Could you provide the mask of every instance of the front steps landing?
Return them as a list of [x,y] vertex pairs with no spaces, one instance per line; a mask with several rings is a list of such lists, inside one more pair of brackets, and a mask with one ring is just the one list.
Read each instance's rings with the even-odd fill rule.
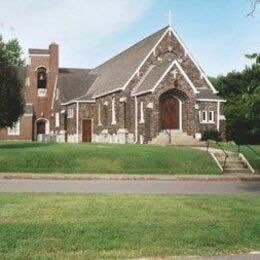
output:
[[166,145],[185,146],[206,146],[205,142],[202,142],[197,140],[191,136],[190,136],[186,133],[180,130],[162,130],[157,137],[153,138],[151,142],[150,141],[151,144],[162,145]]

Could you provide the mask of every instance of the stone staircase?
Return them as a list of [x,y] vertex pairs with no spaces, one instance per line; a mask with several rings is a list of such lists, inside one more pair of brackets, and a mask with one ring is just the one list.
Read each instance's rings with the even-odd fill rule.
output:
[[[253,172],[250,170],[248,165],[242,158],[239,154],[230,152],[227,152],[228,155],[223,173],[226,174],[234,175],[235,174],[249,174]],[[219,152],[213,152],[214,155],[221,167],[223,168],[224,165],[225,155],[224,153],[217,151]]]
[[167,145],[186,146],[205,146],[205,143],[197,140],[191,136],[187,135],[188,134],[180,130],[162,130],[157,137],[152,139],[151,144],[163,145]]

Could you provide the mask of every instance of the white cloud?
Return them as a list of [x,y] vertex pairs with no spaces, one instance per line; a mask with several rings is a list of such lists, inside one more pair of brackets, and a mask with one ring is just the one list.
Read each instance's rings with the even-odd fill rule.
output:
[[[21,43],[26,54],[28,48],[32,47],[45,48],[53,41],[59,43],[61,51],[61,65],[72,66],[91,66],[96,65],[97,61],[102,59],[102,57],[93,58],[91,55],[92,49],[102,46],[106,40],[120,32],[125,30],[130,26],[136,23],[151,6],[153,0],[74,0],[44,0],[40,1],[30,0],[1,0],[0,3],[0,33],[7,39],[15,35]],[[14,28],[13,33],[10,27]],[[1,26],[2,22],[5,26]]]

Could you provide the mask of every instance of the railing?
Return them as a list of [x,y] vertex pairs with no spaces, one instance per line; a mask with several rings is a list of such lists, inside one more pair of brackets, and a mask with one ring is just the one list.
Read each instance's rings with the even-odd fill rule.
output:
[[[218,148],[222,151],[222,155],[224,156],[223,160],[217,160],[224,163],[221,164],[222,170],[222,174],[225,170],[226,164],[228,156],[228,154],[225,150],[221,145],[219,142],[215,141],[214,144],[217,145]],[[212,141],[208,140],[207,141],[207,152],[209,152],[210,145]],[[213,148],[215,148],[214,146]]]
[[260,154],[249,145],[246,145],[248,149],[249,149],[258,156],[260,157]]
[[171,131],[171,130],[166,129],[165,131],[168,136],[169,140],[169,144],[172,144]]

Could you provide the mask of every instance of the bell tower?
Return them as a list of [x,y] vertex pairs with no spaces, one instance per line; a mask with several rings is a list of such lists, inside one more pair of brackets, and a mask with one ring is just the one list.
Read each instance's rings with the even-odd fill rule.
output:
[[55,89],[57,82],[58,77],[59,59],[59,46],[55,43],[51,43],[48,49],[29,49],[29,58],[27,68],[26,93],[26,102],[33,105],[34,113],[34,137],[36,138],[38,134],[48,134],[50,130],[50,125],[52,114],[52,102]]

